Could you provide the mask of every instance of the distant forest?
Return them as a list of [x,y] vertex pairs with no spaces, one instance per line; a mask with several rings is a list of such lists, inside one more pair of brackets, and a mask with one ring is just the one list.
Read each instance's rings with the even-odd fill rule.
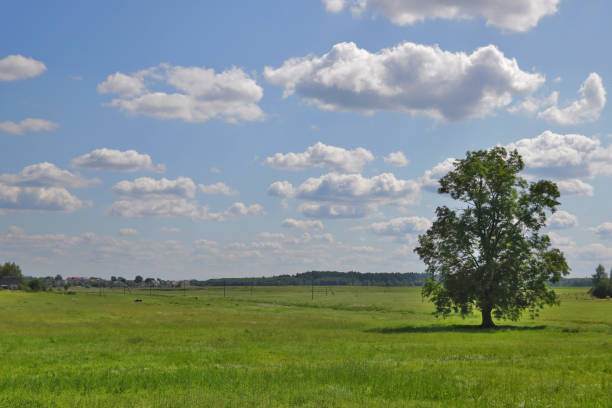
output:
[[325,271],[310,271],[293,275],[281,275],[269,277],[241,278],[211,279],[204,281],[190,280],[191,285],[200,286],[303,286],[309,285],[322,286],[334,286],[338,285],[351,286],[421,286],[427,278],[427,274],[423,273],[372,273]]
[[[327,271],[311,271],[292,275],[282,275],[267,277],[211,279],[203,281],[191,279],[190,284],[194,286],[305,286],[311,285],[322,286],[422,286],[429,275],[425,273],[370,273]],[[589,278],[567,278],[552,286],[591,286],[593,281]]]

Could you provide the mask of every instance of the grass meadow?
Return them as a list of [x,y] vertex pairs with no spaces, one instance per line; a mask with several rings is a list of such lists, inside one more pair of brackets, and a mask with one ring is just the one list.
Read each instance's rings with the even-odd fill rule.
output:
[[496,321],[500,328],[482,331],[475,328],[481,317],[435,319],[432,305],[422,301],[419,288],[339,287],[313,295],[307,287],[230,288],[223,297],[223,288],[199,290],[131,293],[124,295],[122,290],[76,294],[0,292],[0,407],[360,407],[612,407],[612,300],[591,300],[585,288],[559,289],[562,306],[545,309],[535,321],[526,317],[518,322]]

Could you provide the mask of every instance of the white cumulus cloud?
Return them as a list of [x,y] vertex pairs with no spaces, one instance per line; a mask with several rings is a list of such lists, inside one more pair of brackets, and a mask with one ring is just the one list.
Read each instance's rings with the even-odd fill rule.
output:
[[45,72],[47,69],[44,63],[40,61],[20,55],[8,55],[7,57],[0,59],[0,81],[12,81],[25,79],[35,77]]
[[0,209],[4,210],[19,211],[47,211],[72,212],[91,205],[91,203],[82,201],[68,192],[65,188],[53,187],[31,187],[11,186],[0,183]]
[[565,229],[575,227],[579,225],[578,218],[574,215],[566,211],[560,210],[551,215],[548,220],[548,227],[554,229]]
[[309,178],[296,189],[296,197],[301,199],[315,201],[346,202],[374,202],[382,204],[388,204],[393,203],[403,205],[413,204],[417,199],[419,185],[416,181],[398,179],[391,173],[384,173],[370,178],[364,177],[359,174],[347,174],[329,173],[316,178]]
[[236,202],[229,207],[224,213],[224,215],[243,216],[257,216],[265,214],[263,207],[259,204],[247,205],[241,202]]
[[27,166],[20,172],[15,174],[6,173],[0,175],[0,182],[7,185],[27,187],[49,187],[72,188],[83,188],[100,183],[100,179],[86,179],[79,175],[66,170],[62,170],[53,164],[48,162],[44,162]]
[[[257,104],[263,96],[263,90],[252,77],[240,68],[233,67],[217,74],[213,69],[202,67],[186,67],[161,64],[130,74],[116,73],[108,76],[106,80],[98,85],[98,92],[119,95],[106,105],[116,107],[125,113],[136,115],[143,115],[160,119],[177,119],[189,122],[205,122],[212,119],[218,119],[232,123],[240,121],[255,121],[264,119],[265,115]],[[169,87],[174,89],[166,91]]]
[[147,177],[142,177],[131,181],[124,180],[119,182],[113,187],[113,191],[122,196],[133,197],[178,197],[191,198],[195,197],[196,185],[189,177],[179,177],[174,180],[163,178],[159,179],[155,179]]
[[122,95],[127,97],[139,95],[145,91],[145,85],[142,77],[135,76],[131,76],[118,72],[117,73],[109,75],[106,80],[98,85],[97,89],[98,93],[105,94],[109,93]]
[[402,206],[415,204],[419,199],[420,185],[417,181],[397,179],[392,173],[384,173],[370,178],[364,177],[360,174],[351,174],[330,173],[314,178],[309,178],[297,187],[286,181],[275,182],[267,189],[270,195],[286,198],[296,198],[309,202],[303,203],[298,209],[303,215],[313,218],[355,218],[362,217],[376,210],[379,205],[398,205]]
[[557,105],[559,93],[556,91],[550,94],[549,96],[545,97],[528,96],[523,100],[516,104],[508,108],[508,111],[513,114],[520,114],[533,115],[541,109],[546,108],[553,105]]
[[347,172],[359,172],[363,166],[374,159],[372,153],[366,149],[359,147],[353,150],[349,150],[339,147],[326,145],[318,141],[315,145],[308,147],[305,152],[297,153],[290,152],[285,154],[279,153],[265,159],[264,164],[283,170],[301,170],[309,168],[327,168],[338,171]]
[[23,135],[29,132],[52,131],[58,128],[59,124],[48,120],[36,118],[27,118],[19,122],[8,121],[0,122],[0,133],[8,133],[16,135]]
[[560,125],[574,125],[582,123],[597,121],[606,103],[606,92],[601,77],[596,73],[591,73],[583,83],[579,91],[581,97],[563,108],[559,108],[556,103],[552,106],[538,114],[538,118],[542,118],[553,124]]
[[269,83],[283,87],[285,97],[295,93],[321,109],[337,111],[349,111],[369,114],[379,111],[394,111],[425,115],[439,120],[456,121],[471,118],[478,118],[493,114],[496,109],[509,106],[514,96],[528,95],[537,90],[545,81],[543,75],[521,71],[516,60],[507,58],[497,47],[490,45],[479,48],[469,55],[462,52],[454,53],[440,49],[437,45],[430,46],[406,42],[391,48],[386,48],[374,54],[352,43],[341,43],[334,45],[331,51],[321,57],[310,55],[305,57],[288,59],[280,68],[265,67],[264,76]]
[[135,229],[131,228],[122,228],[119,230],[119,234],[122,236],[129,236],[138,235],[139,233],[139,231]]
[[370,224],[367,229],[371,232],[378,235],[399,236],[403,236],[407,234],[424,232],[431,226],[431,222],[427,218],[415,216],[403,217],[393,218],[387,221]]
[[439,185],[439,179],[446,175],[449,171],[453,170],[455,165],[456,159],[452,158],[448,158],[443,161],[437,164],[430,170],[426,170],[424,174],[420,179],[421,186],[425,189],[432,192],[437,192]]
[[[522,175],[530,180],[543,177],[551,180],[556,183],[562,195],[577,195],[594,196],[594,187],[580,179],[582,177],[591,178],[602,175],[612,175],[612,146],[602,146],[598,139],[578,134],[557,134],[550,131],[546,131],[535,137],[522,139],[504,146],[509,150],[518,150],[525,163],[525,169]],[[426,172],[419,180],[423,188],[436,193],[439,186],[438,180],[454,168],[455,159],[447,158]]]
[[230,196],[239,194],[238,191],[231,188],[222,182],[218,182],[213,184],[207,185],[202,184],[198,185],[199,190],[206,194],[217,194],[226,195]]
[[314,230],[320,230],[324,228],[323,223],[319,220],[297,220],[292,218],[288,218],[282,221],[281,226],[287,228],[291,229]]
[[269,195],[275,196],[283,198],[292,198],[295,194],[295,190],[293,186],[290,182],[286,181],[278,181],[273,183],[268,187],[267,191]]
[[599,175],[612,175],[612,146],[603,147],[598,139],[592,138],[578,134],[557,134],[550,131],[546,131],[536,137],[522,139],[506,146],[511,150],[517,149],[526,163],[526,172],[531,174],[542,175],[558,179],[570,179],[582,177],[593,177]]
[[342,11],[346,5],[347,1],[348,0],[322,0],[325,6],[327,11],[336,13]]
[[188,218],[194,221],[216,221],[221,222],[230,220],[240,216],[257,216],[265,214],[262,206],[258,204],[249,205],[239,202],[234,203],[228,208],[221,212],[211,212],[207,206],[203,206],[192,200],[188,200],[184,198],[152,198],[148,199],[143,199],[121,200],[115,202],[107,209],[107,214],[124,218],[170,218],[183,217]]
[[409,164],[409,160],[405,157],[404,153],[400,151],[396,152],[392,152],[387,156],[383,158],[384,162],[396,167],[403,167],[408,165]]
[[594,190],[593,186],[579,179],[568,179],[564,180],[559,180],[555,181],[562,195],[575,195],[594,196]]
[[404,26],[435,19],[458,20],[485,19],[486,24],[511,31],[524,32],[534,28],[542,17],[556,14],[560,0],[472,0],[466,1],[438,0],[322,0],[328,12],[338,13],[348,6],[354,16],[359,16],[366,12],[376,15],[381,15],[389,19],[393,24]]
[[602,238],[612,238],[612,222],[605,222],[599,225],[600,226],[588,228],[588,230],[593,232],[595,233]]
[[71,160],[71,167],[80,168],[91,170],[98,170],[124,172],[149,171],[164,172],[166,168],[163,164],[154,165],[151,157],[147,154],[141,154],[134,150],[129,150],[123,151],[105,148],[100,148]]
[[363,218],[376,209],[370,205],[358,205],[336,204],[328,203],[306,202],[299,206],[298,211],[303,215],[307,217],[319,219],[322,218],[327,219]]

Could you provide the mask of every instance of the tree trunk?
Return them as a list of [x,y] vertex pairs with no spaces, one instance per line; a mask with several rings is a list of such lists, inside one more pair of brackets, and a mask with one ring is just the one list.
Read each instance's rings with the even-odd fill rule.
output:
[[495,327],[495,323],[493,322],[491,313],[492,311],[492,307],[486,307],[481,310],[482,315],[482,322],[480,326],[482,328],[493,328]]

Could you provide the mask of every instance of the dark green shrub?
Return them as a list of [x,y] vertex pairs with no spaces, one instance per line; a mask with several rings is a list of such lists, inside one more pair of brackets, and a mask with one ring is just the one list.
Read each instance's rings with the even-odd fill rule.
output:
[[44,284],[40,281],[41,280],[36,278],[29,281],[28,280],[27,286],[29,290],[35,292],[42,291],[46,290]]
[[612,287],[610,279],[601,279],[595,283],[593,287],[589,290],[589,294],[595,297],[602,299],[606,298],[608,296],[612,296]]

